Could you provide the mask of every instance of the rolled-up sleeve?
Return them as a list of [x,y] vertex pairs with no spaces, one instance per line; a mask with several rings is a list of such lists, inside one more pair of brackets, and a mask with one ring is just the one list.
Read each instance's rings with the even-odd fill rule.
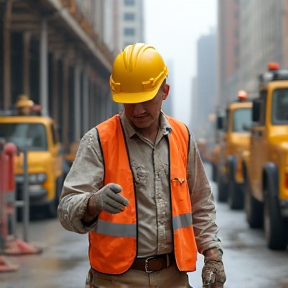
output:
[[216,224],[216,214],[215,203],[214,199],[209,182],[204,169],[194,137],[192,134],[190,143],[188,161],[188,183],[191,197],[192,213],[194,232],[199,253],[203,254],[204,251],[211,248],[218,248],[222,249],[221,241],[218,237],[218,228]]
[[58,209],[58,217],[61,224],[67,230],[83,234],[88,232],[94,228],[93,222],[89,227],[84,225],[82,220],[86,213],[87,205],[89,198],[103,186],[104,168],[102,155],[96,128],[93,128],[84,135],[81,140],[79,146],[75,159],[69,172],[64,182],[59,204]]

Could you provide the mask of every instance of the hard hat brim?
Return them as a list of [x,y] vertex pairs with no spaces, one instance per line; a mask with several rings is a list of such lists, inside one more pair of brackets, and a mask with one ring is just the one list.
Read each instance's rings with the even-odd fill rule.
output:
[[21,100],[17,103],[16,104],[16,108],[32,107],[34,104],[32,100]]
[[140,103],[148,101],[152,99],[156,96],[162,84],[161,82],[156,88],[150,91],[141,92],[133,93],[126,93],[124,92],[116,93],[112,91],[113,101],[118,103],[127,104],[133,104]]

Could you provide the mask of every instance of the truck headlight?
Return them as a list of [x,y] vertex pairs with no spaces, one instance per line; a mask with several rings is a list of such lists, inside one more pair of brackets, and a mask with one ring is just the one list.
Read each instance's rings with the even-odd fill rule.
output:
[[23,183],[24,181],[24,175],[22,174],[16,174],[15,177],[15,182],[18,183]]
[[[28,174],[29,184],[41,184],[45,182],[47,178],[47,175],[44,173],[35,173],[33,174]],[[24,175],[22,174],[19,174],[15,175],[15,182],[19,184],[23,184],[24,182]]]
[[45,173],[37,173],[35,174],[29,174],[29,183],[35,184],[42,183],[46,181],[46,177],[47,178]]

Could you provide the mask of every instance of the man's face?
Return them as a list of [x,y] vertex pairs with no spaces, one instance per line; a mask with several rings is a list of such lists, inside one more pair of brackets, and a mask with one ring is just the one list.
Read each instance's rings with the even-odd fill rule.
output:
[[30,115],[31,109],[29,106],[27,106],[19,108],[19,115],[26,116]]
[[162,105],[163,100],[168,92],[166,94],[165,90],[165,86],[167,85],[164,85],[164,87],[162,86],[154,98],[148,101],[139,103],[131,104],[123,104],[124,106],[125,114],[126,116],[134,126],[140,129],[147,128],[151,126],[155,121],[158,121]]

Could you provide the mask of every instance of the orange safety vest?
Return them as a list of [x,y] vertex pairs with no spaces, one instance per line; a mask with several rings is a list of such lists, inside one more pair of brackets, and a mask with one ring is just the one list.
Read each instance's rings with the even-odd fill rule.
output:
[[[112,182],[121,185],[123,189],[121,193],[124,197],[128,199],[129,203],[123,212],[116,214],[112,214],[102,211],[99,215],[97,225],[94,231],[89,232],[89,258],[91,266],[96,270],[102,273],[111,274],[121,274],[128,270],[131,266],[136,256],[137,248],[137,221],[136,200],[134,188],[133,174],[130,167],[127,149],[119,115],[117,115],[96,126],[98,133],[103,155],[105,172],[104,177],[104,185]],[[179,271],[192,271],[196,270],[197,251],[192,222],[192,211],[189,190],[187,180],[187,164],[189,141],[189,134],[184,124],[169,117],[168,119],[172,128],[169,138],[170,160],[170,185],[172,205],[172,219],[174,242],[174,253]]]

